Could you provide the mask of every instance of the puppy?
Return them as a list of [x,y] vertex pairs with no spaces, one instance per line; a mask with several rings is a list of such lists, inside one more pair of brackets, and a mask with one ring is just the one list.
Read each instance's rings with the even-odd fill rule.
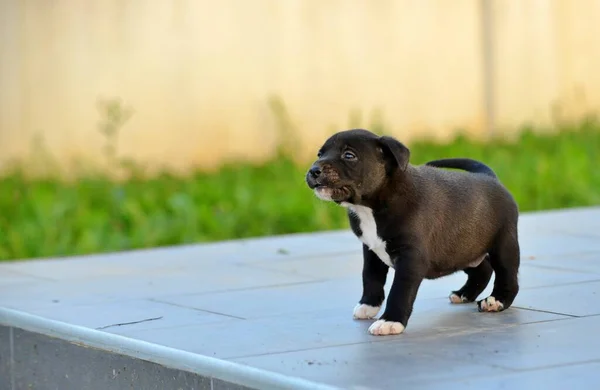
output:
[[[424,279],[435,279],[460,271],[467,274],[467,281],[460,289],[451,292],[449,298],[452,303],[474,302],[487,286],[494,271],[495,277],[493,291],[489,297],[476,302],[480,312],[499,312],[510,307],[519,290],[518,277],[520,254],[517,231],[518,205],[490,168],[480,162],[469,159],[441,159],[417,167],[409,163],[410,151],[404,144],[389,136],[378,136],[362,128],[339,132],[328,138],[317,153],[318,158],[306,174],[306,182],[319,199],[336,203],[347,209],[351,229],[363,244],[362,296],[354,309],[353,317],[357,319],[374,319],[379,312],[385,298],[384,288],[389,266],[396,270],[384,312],[369,328],[369,333],[375,335],[401,334],[407,325],[419,287]],[[468,172],[445,170],[444,167],[461,169]]]

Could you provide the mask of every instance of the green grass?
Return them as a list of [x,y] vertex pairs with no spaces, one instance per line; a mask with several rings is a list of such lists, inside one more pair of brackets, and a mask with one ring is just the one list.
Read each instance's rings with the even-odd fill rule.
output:
[[[16,170],[0,180],[0,260],[80,254],[278,234],[343,228],[347,227],[344,211],[334,205],[318,201],[304,184],[304,174],[308,166],[295,164],[289,159],[279,158],[261,165],[224,166],[218,173],[196,173],[185,179],[166,175],[150,179],[134,178],[122,184],[114,183],[103,177],[91,176],[70,184],[54,180],[27,180]],[[526,130],[516,142],[476,143],[461,137],[446,145],[421,142],[411,144],[412,162],[416,164],[437,158],[453,156],[465,156],[483,160],[492,167],[515,196],[522,211],[538,210],[600,204],[600,126],[590,122],[575,127],[562,129],[558,135],[538,135]]]

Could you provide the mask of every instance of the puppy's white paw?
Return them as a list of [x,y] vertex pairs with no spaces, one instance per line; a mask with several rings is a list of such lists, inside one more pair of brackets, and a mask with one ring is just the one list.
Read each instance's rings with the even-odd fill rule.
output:
[[451,293],[449,297],[450,302],[454,304],[468,303],[468,299],[464,296],[460,296],[454,293]]
[[399,322],[394,322],[382,320],[378,320],[371,325],[368,330],[370,334],[380,336],[401,334],[405,329],[404,325]]
[[353,319],[373,319],[378,313],[380,309],[380,306],[372,306],[365,304],[357,304],[353,311]]
[[499,312],[504,310],[504,304],[500,301],[496,300],[494,296],[490,296],[478,302],[478,310],[481,312]]

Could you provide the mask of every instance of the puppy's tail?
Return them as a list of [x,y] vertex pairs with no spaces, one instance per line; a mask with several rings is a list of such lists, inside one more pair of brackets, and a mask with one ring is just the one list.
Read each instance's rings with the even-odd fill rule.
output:
[[497,179],[497,176],[493,170],[489,167],[483,163],[476,160],[471,159],[467,158],[450,158],[446,159],[442,159],[430,161],[424,164],[431,167],[445,168],[452,168],[459,169],[474,173],[480,173]]

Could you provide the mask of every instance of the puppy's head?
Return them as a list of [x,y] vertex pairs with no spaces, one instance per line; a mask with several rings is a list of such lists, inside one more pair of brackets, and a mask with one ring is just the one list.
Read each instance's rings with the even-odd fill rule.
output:
[[389,177],[399,172],[404,172],[408,166],[410,153],[408,148],[394,138],[386,136],[381,137],[361,128],[339,132],[327,139],[318,152],[317,159],[306,174],[306,181],[308,185],[320,199],[338,203],[345,202],[353,204],[360,204],[361,200],[374,195],[384,186]]

